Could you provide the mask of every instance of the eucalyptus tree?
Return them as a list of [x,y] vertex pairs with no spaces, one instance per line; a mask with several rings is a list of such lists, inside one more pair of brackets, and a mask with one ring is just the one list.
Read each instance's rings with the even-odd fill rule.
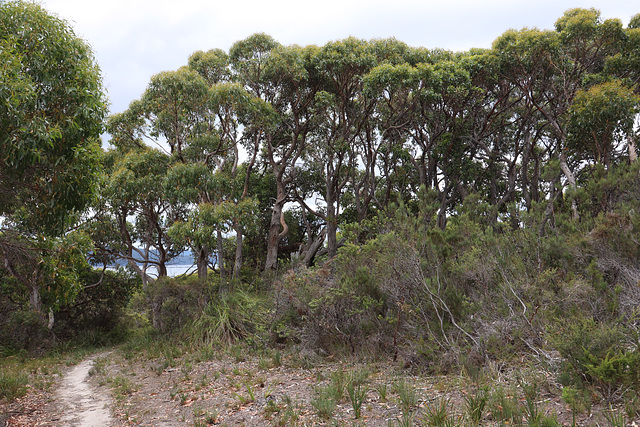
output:
[[0,2],[0,135],[0,245],[0,276],[17,284],[26,291],[30,306],[44,322],[46,311],[65,299],[72,299],[82,286],[74,279],[75,261],[84,261],[84,250],[88,249],[86,239],[76,233],[68,233],[95,193],[99,169],[100,135],[107,109],[100,73],[89,46],[74,34],[68,23],[50,14],[37,4],[19,1]]
[[[117,148],[112,155],[118,157],[108,179],[111,190],[106,192],[105,206],[117,223],[118,235],[122,240],[125,250],[122,255],[147,284],[150,278],[145,271],[147,265],[156,265],[159,277],[166,275],[166,263],[170,257],[182,251],[167,233],[168,228],[183,216],[188,202],[185,198],[170,198],[163,185],[168,176],[171,165],[177,162],[184,163],[188,161],[188,155],[194,151],[192,145],[195,140],[199,146],[214,145],[210,150],[216,153],[216,139],[207,115],[209,88],[206,81],[196,72],[185,67],[173,72],[163,72],[153,76],[141,99],[132,102],[127,110],[111,117],[108,123],[112,144]],[[143,269],[137,268],[136,257],[143,259]],[[150,151],[149,144],[154,144],[158,147]],[[133,216],[133,223],[129,225],[129,216]],[[130,191],[119,191],[118,186]],[[127,179],[131,179],[132,187],[127,183]],[[130,226],[134,227],[135,233],[130,230]]]
[[[320,89],[315,96],[314,108],[318,123],[312,133],[313,143],[307,154],[310,160],[322,166],[325,179],[322,196],[325,212],[306,208],[326,221],[327,247],[330,258],[336,254],[338,245],[337,239],[338,217],[342,208],[342,195],[348,183],[352,181],[355,201],[363,209],[361,201],[363,197],[370,200],[372,192],[363,193],[363,183],[368,182],[368,190],[375,187],[372,183],[375,179],[375,163],[377,156],[377,131],[371,122],[375,99],[367,97],[363,92],[363,78],[377,63],[376,53],[370,42],[351,37],[340,41],[328,43],[316,52],[312,59],[313,65],[321,83]],[[364,167],[363,182],[355,179],[358,175],[359,159]]]
[[[415,193],[406,191],[408,187],[405,181],[408,176],[406,169],[402,170],[402,160],[406,158],[406,152],[397,140],[383,137],[389,128],[380,122],[380,116],[376,113],[378,104],[380,100],[375,93],[369,93],[366,84],[366,77],[372,69],[360,77],[361,80],[357,102],[364,107],[366,114],[358,118],[360,131],[355,140],[354,150],[357,156],[355,167],[349,168],[350,174],[350,196],[354,198],[351,204],[356,214],[356,219],[361,222],[368,216],[372,202],[378,207],[384,209],[392,199],[392,192],[394,197],[406,198]],[[381,64],[397,66],[424,56],[416,54],[420,50],[412,48],[394,38],[373,40],[369,42],[368,50],[376,56],[374,68]],[[383,176],[387,183],[384,195],[379,194],[381,188],[380,183]],[[393,170],[394,179],[390,179],[390,166]],[[345,209],[349,203],[345,200]]]
[[186,161],[183,150],[189,146],[192,138],[212,138],[212,133],[211,119],[207,112],[209,97],[209,87],[205,79],[196,72],[186,67],[173,71],[166,71],[153,76],[141,99],[142,113],[145,120],[144,124],[148,129],[147,136],[160,146],[165,142],[169,147],[170,153],[182,162]]
[[[516,86],[521,93],[525,102],[534,107],[546,123],[547,138],[546,142],[549,155],[558,159],[560,168],[571,188],[576,188],[576,179],[566,152],[568,112],[576,94],[587,77],[603,71],[606,58],[616,52],[624,35],[620,21],[616,20],[607,20],[603,22],[598,11],[593,9],[573,9],[568,11],[556,22],[555,31],[543,31],[526,29],[519,31],[510,30],[496,40],[493,47],[503,61],[503,76]],[[573,215],[577,218],[577,207],[574,199],[572,205]],[[580,159],[574,159],[575,166]]]
[[631,19],[627,27],[624,31],[625,36],[622,41],[619,51],[607,58],[606,63],[605,72],[627,81],[634,89],[636,93],[640,93],[640,14],[636,14]]
[[378,110],[382,135],[386,138],[403,143],[416,172],[415,181],[419,186],[437,190],[440,202],[438,225],[444,228],[448,210],[466,193],[465,189],[473,179],[472,172],[478,166],[473,164],[473,146],[468,142],[468,119],[471,99],[476,95],[469,71],[456,56],[446,56],[431,63],[388,65],[384,64],[374,69],[366,79],[368,90],[377,92],[380,98]]
[[[170,172],[166,184],[168,192],[174,200],[182,200],[195,205],[187,224],[176,225],[173,232],[175,236],[181,236],[182,241],[189,244],[198,255],[197,262],[199,277],[205,278],[207,274],[208,260],[212,248],[217,247],[216,258],[224,277],[225,273],[222,245],[222,233],[230,231],[228,223],[232,223],[232,228],[236,233],[236,254],[233,271],[234,277],[238,277],[242,262],[242,247],[243,225],[251,223],[251,207],[255,203],[250,199],[247,181],[255,162],[259,147],[251,144],[252,138],[244,134],[243,130],[248,122],[259,123],[265,104],[251,95],[237,83],[219,81],[210,86],[207,113],[209,118],[203,131],[193,134],[185,151],[185,163],[176,165]],[[239,174],[240,146],[243,142],[250,157],[247,165],[241,170],[245,173]]]
[[166,232],[172,223],[184,215],[184,207],[171,202],[165,192],[163,184],[172,163],[171,157],[157,149],[145,147],[140,149],[124,151],[113,150],[107,154],[110,165],[106,169],[103,187],[96,208],[95,220],[90,227],[96,247],[101,252],[98,256],[124,259],[131,268],[141,277],[144,287],[154,280],[149,268],[155,268],[157,277],[167,276],[167,263],[174,257],[183,251],[182,246],[175,243]]
[[195,52],[188,58],[188,67],[192,70],[196,71],[199,75],[203,77],[210,86],[220,82],[226,82],[230,80],[231,76],[231,71],[229,65],[229,55],[224,51],[220,49],[213,49],[206,52],[200,51]]
[[588,89],[582,89],[577,92],[569,111],[570,118],[568,126],[567,147],[581,159],[595,162],[601,164],[607,170],[622,157],[622,152],[626,152],[629,160],[633,162],[638,158],[635,147],[634,122],[640,106],[640,96],[636,95],[633,91],[616,80],[593,85]]
[[315,47],[282,46],[266,34],[256,34],[233,45],[229,54],[232,67],[238,79],[250,93],[268,104],[271,111],[259,126],[253,125],[251,131],[253,135],[260,138],[263,159],[275,179],[276,191],[267,238],[267,250],[264,269],[272,270],[277,268],[278,250],[281,241],[288,234],[288,226],[285,221],[284,206],[291,198],[291,185],[294,179],[295,167],[303,154],[307,143],[307,135],[312,125],[311,109],[316,89],[313,75],[310,72],[309,61]]
[[[529,165],[536,139],[535,129],[532,125],[532,114],[534,110],[525,107],[522,94],[514,85],[500,75],[500,61],[494,51],[475,49],[461,56],[461,63],[469,72],[472,85],[472,92],[467,109],[469,142],[475,147],[475,159],[480,168],[473,169],[476,176],[473,190],[480,193],[491,206],[490,220],[495,226],[499,213],[505,213],[507,203],[520,203],[519,194],[528,194],[527,182]],[[518,227],[517,215],[511,215],[512,227]],[[533,180],[537,181],[537,173],[533,172]],[[530,207],[530,200],[524,204]]]

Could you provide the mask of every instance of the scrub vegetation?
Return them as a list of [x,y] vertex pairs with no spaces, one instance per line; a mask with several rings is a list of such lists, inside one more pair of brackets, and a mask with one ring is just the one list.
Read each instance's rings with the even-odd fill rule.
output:
[[[245,423],[249,425],[552,425],[594,423],[617,425],[638,421],[640,406],[640,170],[636,150],[640,101],[640,14],[625,25],[617,19],[602,20],[597,9],[571,9],[558,19],[553,30],[507,30],[490,48],[456,52],[409,46],[395,39],[344,39],[321,46],[283,46],[266,34],[254,34],[228,50],[196,51],[179,70],[159,72],[126,111],[108,117],[99,73],[88,46],[63,21],[30,2],[10,1],[0,4],[0,403],[6,407],[29,395],[50,391],[63,360],[100,348],[117,346],[117,351],[97,365],[92,373],[116,396],[114,410],[123,424],[147,423],[166,412],[197,425]],[[193,255],[193,273],[170,278],[167,265],[187,250]],[[99,147],[101,131],[108,131],[109,148]]]

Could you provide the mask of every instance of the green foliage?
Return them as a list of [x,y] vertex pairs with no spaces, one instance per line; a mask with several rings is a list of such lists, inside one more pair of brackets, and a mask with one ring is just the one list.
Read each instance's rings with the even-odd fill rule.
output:
[[317,387],[314,389],[315,395],[311,402],[311,404],[315,409],[318,415],[319,416],[324,419],[330,419],[334,412],[336,407],[335,392],[332,387],[327,386],[325,387]]
[[61,306],[55,315],[56,319],[54,330],[57,337],[64,340],[69,339],[74,341],[81,345],[91,347],[97,347],[123,341],[136,326],[135,318],[126,310],[134,294],[140,290],[140,280],[130,272],[122,270],[101,272],[87,267],[80,271],[78,280],[84,287],[73,301]]
[[562,388],[562,399],[571,407],[573,424],[574,426],[576,423],[576,416],[581,413],[590,410],[591,404],[590,400],[591,398],[589,390],[585,389],[580,390],[574,387],[568,386]]
[[478,425],[483,417],[485,408],[487,404],[488,398],[487,393],[485,389],[480,389],[478,390],[468,391],[464,398],[465,400],[466,410],[469,417],[474,425]]
[[584,383],[596,385],[605,398],[612,398],[621,387],[636,387],[639,383],[638,373],[640,368],[640,359],[637,340],[634,333],[623,325],[616,323],[597,322],[591,318],[579,318],[569,322],[564,321],[552,327],[550,337],[555,347],[566,361],[564,371],[575,385]]
[[440,397],[429,403],[425,408],[425,412],[423,418],[425,425],[435,427],[444,427],[452,424],[451,415],[452,406],[450,400],[444,397]]
[[100,74],[89,46],[74,33],[66,22],[48,13],[37,4],[18,1],[10,1],[0,4],[0,52],[2,67],[0,77],[0,150],[3,154],[0,164],[0,214],[13,219],[31,231],[58,234],[64,230],[66,218],[71,214],[82,211],[90,200],[95,189],[98,168],[99,136],[102,131],[102,122],[107,110]]
[[394,391],[398,396],[399,403],[403,413],[408,413],[414,409],[418,402],[418,398],[415,386],[411,381],[401,378],[394,383]]
[[366,398],[367,392],[366,386],[352,382],[347,385],[347,392],[354,411],[354,418],[358,420],[361,416],[361,408]]
[[148,287],[147,293],[144,297],[145,300],[143,308],[150,311],[150,317],[155,327],[162,331],[167,332],[176,331],[183,327],[196,316],[202,310],[204,303],[201,296],[206,295],[202,288],[202,284],[195,280],[188,281],[183,279],[170,279],[166,278],[155,281],[152,286]]
[[248,290],[240,288],[234,288],[231,292],[222,294],[212,298],[206,305],[200,315],[196,317],[186,329],[191,339],[207,343],[220,344],[230,344],[239,339],[247,339],[254,334],[261,333],[265,328],[266,306],[261,296],[253,294]]
[[0,373],[0,399],[7,399],[8,401],[12,401],[17,398],[24,396],[27,392],[27,386],[29,383],[29,376],[23,372],[15,372],[4,368]]
[[619,143],[633,132],[634,119],[640,105],[640,98],[631,89],[624,86],[618,81],[612,81],[593,86],[587,90],[582,90],[577,93],[569,111],[570,117],[568,146],[579,153],[588,153],[589,158],[608,167],[612,162],[616,160],[613,156]]
[[488,402],[491,414],[493,418],[502,421],[511,423],[518,426],[522,421],[523,409],[520,404],[518,396],[516,392],[511,390],[507,392],[502,388],[497,388],[492,391]]

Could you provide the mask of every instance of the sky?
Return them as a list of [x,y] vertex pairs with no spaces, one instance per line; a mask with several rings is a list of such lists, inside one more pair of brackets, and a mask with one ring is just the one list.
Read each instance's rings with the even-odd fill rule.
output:
[[640,4],[630,0],[541,0],[386,0],[322,0],[311,2],[284,0],[259,1],[251,0],[38,0],[45,9],[66,20],[78,35],[92,46],[110,101],[110,113],[125,111],[131,101],[140,98],[152,76],[162,71],[175,70],[186,64],[190,55],[195,51],[219,48],[227,51],[236,42],[259,32],[267,33],[283,45],[319,45],[353,36],[364,39],[393,37],[411,46],[464,51],[474,48],[490,48],[493,41],[508,29],[534,28],[553,29],[555,22],[566,10],[577,7],[599,9],[603,19],[619,18],[625,27],[633,15],[640,13]]

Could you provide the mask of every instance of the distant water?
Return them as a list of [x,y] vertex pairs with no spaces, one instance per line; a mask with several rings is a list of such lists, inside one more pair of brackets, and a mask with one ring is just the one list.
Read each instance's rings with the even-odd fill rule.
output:
[[[168,277],[175,277],[182,274],[197,273],[197,269],[193,262],[193,255],[190,251],[186,251],[179,256],[173,259],[168,263],[166,265]],[[157,277],[157,272],[155,267],[150,266],[147,270],[147,274],[153,277]],[[126,261],[122,260],[118,260],[115,264],[108,267],[110,269],[114,269],[118,266],[126,266]],[[212,257],[212,261],[215,261],[215,253]],[[137,263],[140,267],[141,263]]]
[[174,277],[187,273],[191,273],[193,272],[197,274],[197,269],[195,265],[190,264],[188,265],[168,265],[167,268],[167,272],[169,277]]
[[[168,277],[175,277],[184,274],[195,273],[197,274],[196,266],[191,264],[187,265],[166,265]],[[147,274],[152,277],[157,277],[157,272],[154,266],[147,269]],[[109,270],[115,270],[117,266],[113,265],[106,268]]]

